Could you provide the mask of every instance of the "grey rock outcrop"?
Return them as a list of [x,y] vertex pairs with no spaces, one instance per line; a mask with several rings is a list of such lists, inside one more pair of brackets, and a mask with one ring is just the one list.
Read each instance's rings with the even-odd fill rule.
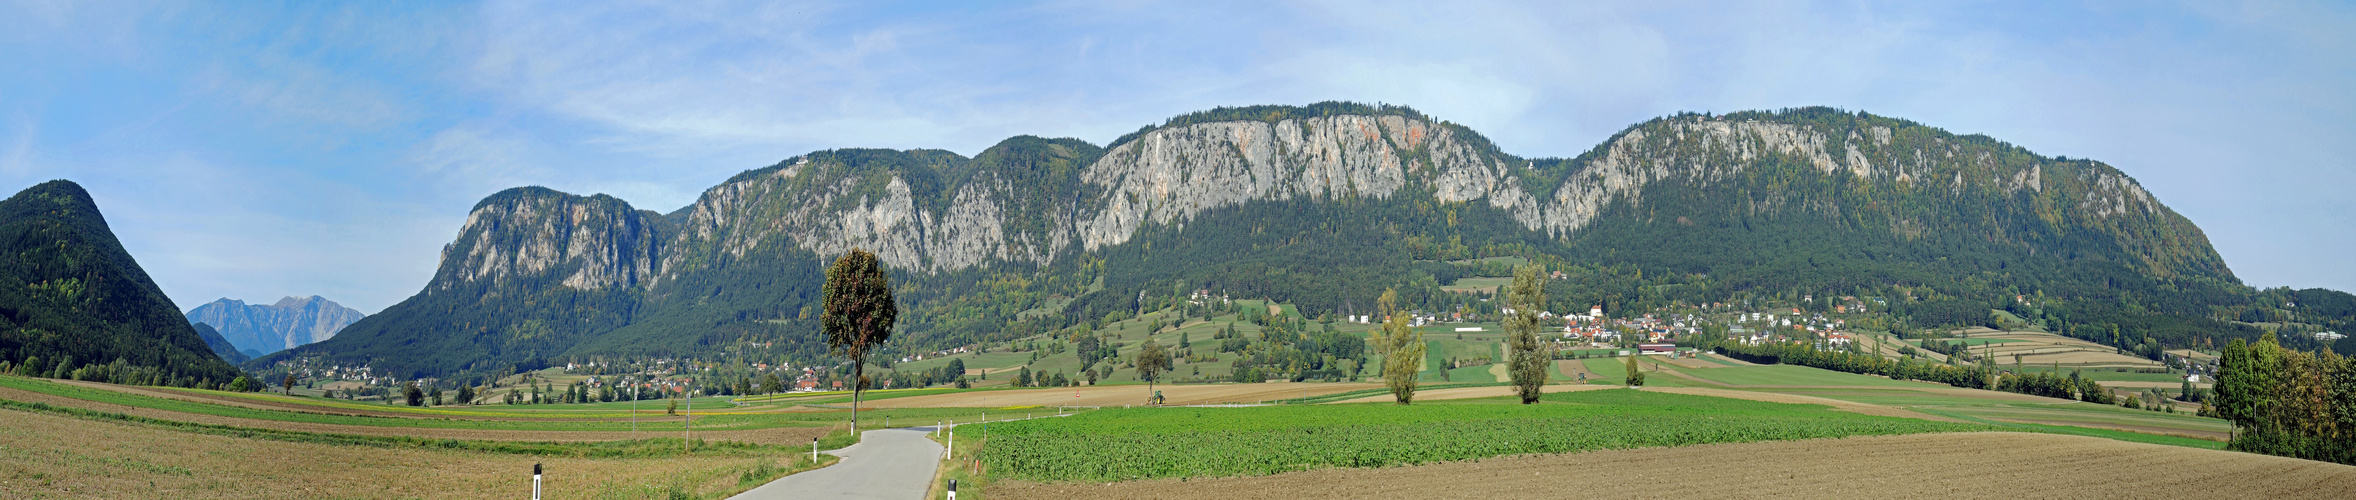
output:
[[268,353],[330,339],[343,328],[365,317],[364,313],[339,305],[318,295],[306,298],[286,297],[270,305],[248,304],[239,300],[223,298],[191,310],[185,315],[190,323],[210,325],[220,336],[237,348],[233,352],[250,350]]
[[[2009,196],[2022,190],[2039,195],[2068,184],[2070,202],[2042,214],[2054,221],[2103,231],[2148,253],[2138,259],[2161,275],[2189,265],[2229,274],[2198,234],[2126,175],[2098,162],[2052,162],[1980,136],[1959,137],[1885,118],[1844,129],[1761,114],[1673,116],[1634,126],[1579,158],[1559,181],[1532,184],[1531,161],[1504,154],[1469,129],[1407,113],[1374,112],[1268,120],[1237,120],[1176,124],[1142,132],[1084,160],[1061,188],[1026,184],[1005,172],[961,167],[973,161],[940,151],[885,152],[905,156],[898,165],[860,164],[829,151],[797,157],[716,185],[676,215],[674,228],[607,196],[493,197],[471,213],[459,240],[446,250],[436,287],[556,272],[573,288],[640,287],[657,290],[663,282],[772,245],[787,245],[831,257],[855,247],[869,249],[897,268],[934,272],[1016,263],[1040,264],[1125,243],[1147,224],[1182,226],[1206,211],[1270,200],[1359,197],[1384,199],[1412,189],[1444,204],[1481,203],[1507,214],[1524,228],[1567,241],[1616,206],[1643,207],[1649,188],[1668,182],[1705,186],[1739,181],[1762,160],[1796,163],[1825,174],[1847,176],[1892,192],[1944,188],[1951,197],[1969,188]],[[1899,218],[1888,229],[1902,236],[1919,236],[1925,222]],[[1770,193],[1755,202],[1763,207],[1788,202]],[[1819,203],[1808,208],[1830,212],[1855,209]],[[1047,200],[1022,214],[1018,200]]]

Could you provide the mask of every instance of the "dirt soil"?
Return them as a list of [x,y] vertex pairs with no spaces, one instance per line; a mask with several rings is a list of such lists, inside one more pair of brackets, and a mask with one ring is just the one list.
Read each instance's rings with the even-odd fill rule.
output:
[[[658,437],[652,432],[640,433],[600,431],[549,431],[429,428],[332,424],[228,417],[145,408],[69,398],[0,387],[0,398],[24,402],[38,402],[58,406],[201,424],[318,433],[472,440],[582,442]],[[815,437],[821,437],[828,427],[786,427],[770,429],[697,431],[695,438],[716,441],[735,441],[762,444],[805,444]],[[662,421],[664,417],[648,416],[646,422]]]
[[1278,383],[1159,385],[1150,390],[1146,385],[1123,385],[964,392],[877,400],[862,403],[867,406],[908,408],[923,407],[965,407],[986,408],[1020,406],[1083,406],[1116,407],[1145,404],[1154,390],[1161,391],[1169,405],[1248,403],[1313,396],[1384,387],[1374,383]]
[[1588,380],[1603,378],[1598,374],[1591,372],[1586,369],[1582,360],[1574,359],[1569,359],[1565,360],[1556,360],[1556,370],[1567,377],[1572,381],[1578,381],[1580,374],[1585,373]]
[[1946,433],[1621,450],[1486,459],[1478,461],[1377,469],[1323,469],[1255,477],[1078,484],[999,483],[987,492],[993,498],[1196,498],[1294,500],[1318,498],[1517,498],[1540,497],[1668,498],[1846,497],[1903,498],[2113,498],[2117,497],[2342,498],[2356,486],[2356,467],[2271,456],[2125,442],[2091,437],[2017,433]]

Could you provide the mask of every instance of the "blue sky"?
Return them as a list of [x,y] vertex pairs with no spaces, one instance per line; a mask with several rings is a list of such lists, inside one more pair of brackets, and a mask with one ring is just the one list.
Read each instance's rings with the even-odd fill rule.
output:
[[1345,2],[744,3],[695,1],[612,4],[512,2],[414,5],[232,2],[147,4],[0,0],[0,190],[12,192],[49,179],[73,179],[93,192],[122,241],[184,310],[223,296],[257,302],[318,293],[371,314],[420,290],[472,204],[499,189],[523,185],[616,195],[642,208],[670,212],[730,175],[809,151],[839,147],[942,148],[969,155],[1012,135],[1072,136],[1098,143],[1177,114],[1220,106],[1348,100],[1400,104],[1476,128],[1512,154],[1571,157],[1630,124],[1671,113],[1827,105],[1904,118],[1962,133],[1983,133],[2049,155],[2095,158],[2118,166],[2203,228],[2237,274],[2252,285],[2356,289],[2356,218],[2356,8],[2344,2],[1833,2],[1417,3]]

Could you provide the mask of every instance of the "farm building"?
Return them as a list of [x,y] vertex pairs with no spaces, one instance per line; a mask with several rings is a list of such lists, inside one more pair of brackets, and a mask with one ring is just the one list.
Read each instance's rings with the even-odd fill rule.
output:
[[1676,348],[1675,344],[1663,343],[1647,343],[1637,345],[1641,354],[1665,354],[1675,352]]

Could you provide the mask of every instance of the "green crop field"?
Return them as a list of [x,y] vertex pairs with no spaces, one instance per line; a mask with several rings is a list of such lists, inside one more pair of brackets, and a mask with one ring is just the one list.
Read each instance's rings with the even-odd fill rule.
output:
[[1002,477],[1038,481],[1114,481],[1151,478],[1257,475],[1321,467],[1383,467],[1523,454],[1866,435],[1987,430],[1990,426],[1841,413],[1823,406],[1785,404],[1626,390],[1601,390],[1546,395],[1544,404],[1369,404],[1215,408],[1109,409],[1073,417],[996,424],[982,459]]

